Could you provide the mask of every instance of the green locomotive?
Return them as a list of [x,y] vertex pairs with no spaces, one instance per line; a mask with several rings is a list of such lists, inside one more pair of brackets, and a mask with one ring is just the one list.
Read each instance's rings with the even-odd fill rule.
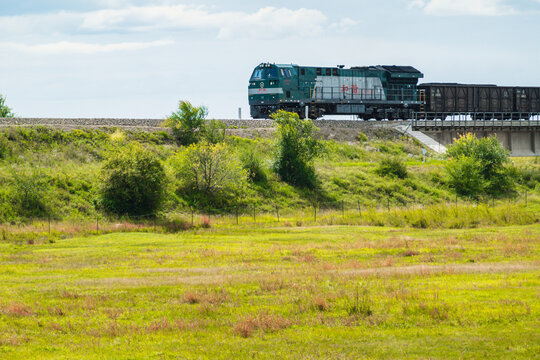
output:
[[294,65],[283,65],[263,63],[254,69],[249,84],[249,102],[252,118],[265,118],[280,109],[298,113],[301,118],[308,117],[314,119],[327,115],[356,115],[365,119],[390,119],[407,118],[420,109],[422,104],[417,87],[418,79],[423,78],[423,74],[411,66],[377,66],[344,68],[344,66],[330,67],[310,67]]

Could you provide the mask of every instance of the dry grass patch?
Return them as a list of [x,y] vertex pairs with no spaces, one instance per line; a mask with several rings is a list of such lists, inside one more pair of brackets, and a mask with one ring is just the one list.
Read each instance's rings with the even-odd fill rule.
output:
[[24,317],[33,316],[35,313],[33,309],[29,306],[25,304],[17,303],[11,303],[2,307],[1,313],[8,316],[15,317]]
[[322,312],[327,311],[330,309],[330,306],[326,298],[325,298],[321,296],[316,296],[313,300],[313,308],[318,311]]
[[195,304],[220,305],[230,301],[230,296],[226,290],[222,289],[214,289],[210,291],[206,290],[191,292],[193,291],[188,291],[184,293],[182,302],[190,304]]
[[275,332],[292,326],[292,321],[288,319],[282,317],[278,315],[272,315],[264,313],[261,313],[257,315],[250,315],[237,322],[234,327],[233,332],[237,335],[246,338],[251,337],[256,331],[260,330],[264,332]]

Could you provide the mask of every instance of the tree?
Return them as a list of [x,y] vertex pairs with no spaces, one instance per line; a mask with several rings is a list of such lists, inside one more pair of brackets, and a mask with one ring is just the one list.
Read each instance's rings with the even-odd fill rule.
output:
[[49,185],[46,176],[40,171],[33,168],[31,173],[17,172],[13,171],[14,188],[12,194],[12,206],[20,216],[30,218],[34,217],[41,218],[48,216],[52,212],[48,203]]
[[0,93],[0,118],[10,118],[14,117],[14,115],[11,109],[6,105],[5,104],[5,99]]
[[181,145],[190,145],[199,141],[203,137],[205,130],[205,120],[208,113],[207,108],[203,106],[199,107],[193,106],[190,102],[184,101],[180,101],[178,111],[173,113],[165,120],[164,124],[172,129],[173,134]]
[[221,202],[226,202],[228,198],[233,197],[244,191],[247,178],[247,174],[242,165],[230,147],[223,143],[215,144],[211,144],[207,142],[202,142],[197,144],[193,144],[179,152],[177,156],[173,159],[173,167],[180,182],[180,190],[189,196],[193,195],[197,195],[200,200],[205,197],[212,203]]
[[163,165],[157,156],[138,145],[132,144],[116,152],[107,160],[102,169],[101,204],[106,211],[118,215],[128,215],[133,216],[154,214],[161,206],[165,197],[167,180],[165,170]]
[[515,183],[510,168],[506,166],[509,162],[509,158],[508,151],[504,149],[495,136],[479,139],[474,135],[470,133],[460,136],[448,149],[447,156],[451,159],[446,167],[449,178],[449,184],[459,195],[466,196],[477,197],[484,194],[495,196],[503,195],[513,191]]
[[320,155],[322,148],[321,142],[314,137],[318,130],[310,119],[300,120],[298,114],[281,110],[270,116],[276,122],[277,128],[276,134],[277,142],[274,167],[274,170],[282,180],[293,185],[314,188],[316,181],[316,177],[314,163],[315,158]]

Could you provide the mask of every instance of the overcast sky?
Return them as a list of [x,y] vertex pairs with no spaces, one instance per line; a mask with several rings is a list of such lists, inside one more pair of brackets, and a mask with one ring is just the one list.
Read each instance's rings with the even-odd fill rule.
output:
[[211,118],[236,118],[239,106],[243,108],[244,117],[248,116],[247,87],[253,68],[261,62],[290,63],[316,66],[398,65],[411,65],[425,73],[424,82],[494,83],[501,85],[540,86],[540,0],[387,0],[282,1],[148,0],[0,0],[0,93],[7,97],[7,103],[20,117],[107,117],[162,118],[176,110],[178,101],[184,99],[209,108]]

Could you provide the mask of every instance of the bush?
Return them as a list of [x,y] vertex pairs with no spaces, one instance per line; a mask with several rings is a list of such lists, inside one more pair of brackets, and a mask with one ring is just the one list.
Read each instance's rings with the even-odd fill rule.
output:
[[243,169],[241,164],[230,147],[223,143],[217,144],[210,144],[206,142],[202,142],[198,144],[193,144],[181,151],[172,161],[172,165],[175,171],[177,177],[180,181],[179,191],[190,198],[191,202],[200,201],[204,201],[214,205],[226,202],[232,198],[242,193],[245,188],[247,177],[247,172]]
[[471,197],[475,198],[484,192],[484,182],[479,165],[474,159],[466,157],[459,157],[459,158],[452,160],[447,164],[446,169],[449,177],[448,184],[458,195],[466,197]]
[[101,204],[106,211],[118,215],[128,215],[133,216],[154,214],[161,206],[164,200],[167,181],[165,170],[157,156],[137,145],[130,145],[115,153],[107,160],[102,169]]
[[246,170],[248,179],[253,182],[263,182],[267,180],[267,175],[263,166],[263,162],[261,157],[259,153],[254,148],[250,146],[240,153],[240,158],[242,165],[242,167]]
[[505,165],[509,162],[508,151],[504,149],[495,136],[479,139],[472,134],[470,133],[459,137],[448,149],[447,156],[451,159],[446,168],[449,179],[448,183],[453,190],[459,195],[478,197],[484,194],[496,196],[512,193],[515,186],[515,179],[517,176],[513,170]]
[[218,120],[212,119],[204,126],[204,133],[203,135],[207,142],[214,144],[216,144],[224,141],[226,136],[226,131],[227,125],[223,122]]
[[356,140],[359,142],[367,142],[368,140],[368,138],[366,134],[362,132],[359,132],[356,137]]
[[277,128],[276,136],[277,142],[274,170],[280,177],[280,179],[293,185],[310,188],[314,188],[316,181],[316,176],[313,162],[316,157],[320,155],[322,148],[321,143],[314,137],[318,129],[313,124],[312,120],[300,120],[298,114],[281,110],[270,116],[276,122]]
[[207,108],[202,106],[200,107],[193,106],[190,102],[184,101],[180,101],[178,111],[171,114],[171,116],[165,120],[164,125],[171,128],[174,136],[181,145],[188,145],[199,142],[205,133],[205,119],[208,113]]
[[383,176],[391,176],[399,178],[404,179],[408,176],[408,172],[405,164],[398,158],[384,158],[381,162],[375,171],[378,175]]
[[14,183],[14,188],[12,194],[12,205],[16,213],[20,216],[26,218],[41,218],[46,217],[52,213],[48,202],[49,186],[46,177],[41,173],[35,170],[34,170],[29,174],[13,173]]

